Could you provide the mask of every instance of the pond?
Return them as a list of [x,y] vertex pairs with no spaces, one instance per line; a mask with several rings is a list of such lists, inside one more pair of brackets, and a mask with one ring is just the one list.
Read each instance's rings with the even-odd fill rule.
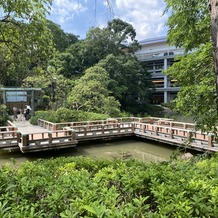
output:
[[19,152],[8,153],[10,152],[0,152],[0,164],[1,166],[7,163],[11,165],[13,161],[18,165],[27,161],[33,161],[40,158],[45,159],[58,157],[63,156],[90,156],[96,158],[101,158],[110,160],[119,158],[120,159],[127,159],[131,158],[139,160],[145,162],[151,162],[149,161],[157,162],[162,161],[169,160],[171,155],[176,151],[177,147],[172,146],[154,142],[142,139],[131,138],[113,141],[93,142],[94,141],[84,144],[80,144],[75,148],[50,151],[35,153],[24,154],[18,151]]

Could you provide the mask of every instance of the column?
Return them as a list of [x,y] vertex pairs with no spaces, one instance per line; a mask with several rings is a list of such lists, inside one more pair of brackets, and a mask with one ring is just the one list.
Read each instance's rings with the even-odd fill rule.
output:
[[6,104],[6,92],[7,91],[3,90],[3,104]]
[[[169,88],[168,87],[168,80],[167,75],[164,75],[164,104],[165,103],[169,102],[168,101],[168,94],[166,90],[165,89]],[[168,69],[167,68],[167,60],[165,57],[164,62],[164,70]]]
[[31,93],[31,107],[32,111],[31,109],[31,114],[33,117],[35,113],[34,106],[35,108],[34,103],[34,90],[32,90]]

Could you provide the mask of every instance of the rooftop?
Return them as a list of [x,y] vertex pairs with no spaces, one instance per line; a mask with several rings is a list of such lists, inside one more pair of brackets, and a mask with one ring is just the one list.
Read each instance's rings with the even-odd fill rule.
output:
[[138,42],[141,44],[151,44],[161,42],[166,42],[166,36],[162,36],[164,37],[159,37],[147,39],[140,41]]

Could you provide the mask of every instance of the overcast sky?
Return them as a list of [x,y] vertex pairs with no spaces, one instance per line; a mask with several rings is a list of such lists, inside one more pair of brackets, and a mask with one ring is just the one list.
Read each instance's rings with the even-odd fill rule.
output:
[[[88,30],[92,27],[105,27],[108,21],[114,18],[119,18],[133,25],[137,33],[137,39],[140,40],[162,36],[165,36],[167,32],[167,29],[165,25],[167,19],[167,15],[162,15],[165,8],[164,0],[109,0],[111,1],[103,0],[53,0],[52,10],[48,19],[50,19],[54,22],[60,25],[62,29],[66,32],[76,34],[74,35],[79,35],[81,39],[85,37]],[[107,5],[109,1],[111,4]]]

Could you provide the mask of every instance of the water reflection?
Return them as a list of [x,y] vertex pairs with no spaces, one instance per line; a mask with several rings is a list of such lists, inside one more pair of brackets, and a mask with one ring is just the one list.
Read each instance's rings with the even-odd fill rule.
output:
[[23,154],[19,151],[14,153],[2,152],[0,154],[0,165],[3,165],[7,163],[11,165],[14,160],[17,166],[24,162],[28,161],[32,161],[40,158],[47,159],[52,157],[69,156],[89,156],[97,158],[102,158],[110,160],[118,158],[126,159],[131,158],[143,161],[144,162],[148,162],[153,161],[157,162],[161,161],[168,160],[172,154],[176,149],[176,147],[169,146],[140,139],[130,138],[131,139],[126,139],[114,141],[96,142],[89,142],[89,144],[80,144],[75,148],[59,150],[36,153]]

